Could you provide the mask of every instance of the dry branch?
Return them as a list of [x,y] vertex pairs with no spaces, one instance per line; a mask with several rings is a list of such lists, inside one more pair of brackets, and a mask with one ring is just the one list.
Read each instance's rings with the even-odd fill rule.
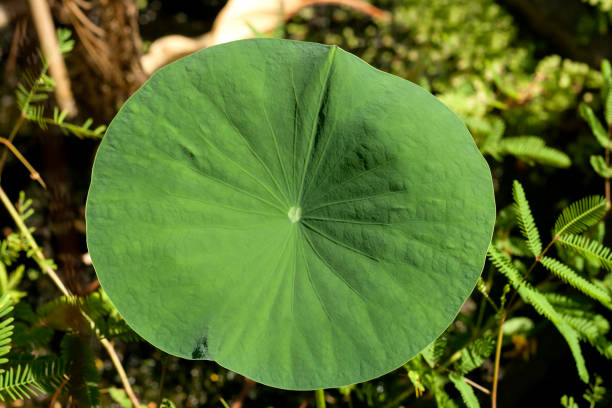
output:
[[49,65],[49,73],[56,83],[55,90],[55,94],[59,107],[63,110],[67,111],[69,116],[75,116],[77,109],[72,93],[69,79],[64,59],[60,51],[51,12],[48,4],[46,0],[28,0],[32,16],[39,40],[42,53],[47,60]]

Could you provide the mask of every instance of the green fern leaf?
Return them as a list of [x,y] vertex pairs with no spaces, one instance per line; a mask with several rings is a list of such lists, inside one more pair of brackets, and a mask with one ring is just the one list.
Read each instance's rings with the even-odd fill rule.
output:
[[565,234],[558,237],[558,242],[562,245],[575,251],[584,256],[598,261],[601,266],[608,270],[612,270],[612,257],[611,250],[600,243],[583,236],[571,234]]
[[601,70],[603,79],[602,94],[602,98],[604,101],[604,108],[605,118],[607,123],[609,127],[612,127],[612,68],[609,61],[603,58],[601,65]]
[[607,133],[599,120],[593,111],[587,104],[581,103],[579,107],[579,112],[582,117],[589,125],[593,134],[602,147],[607,148],[612,148],[612,142],[608,140]]
[[567,233],[578,234],[587,230],[597,223],[602,218],[606,211],[606,201],[604,197],[600,196],[589,196],[573,203],[564,209],[558,218],[555,223],[553,236],[558,236]]
[[[3,318],[0,322],[0,364],[4,364],[8,362],[8,358],[2,357],[9,353],[11,349],[12,338],[14,326],[13,323],[13,317],[6,317],[13,309],[11,299],[8,293],[5,293],[0,299],[0,318]],[[0,368],[0,373],[4,372],[4,370]]]
[[603,178],[612,178],[612,169],[609,167],[607,165],[604,158],[600,155],[590,155],[590,163],[593,169],[597,174]]
[[421,354],[430,367],[434,367],[442,358],[444,354],[445,350],[447,346],[447,338],[444,333],[435,340],[426,348],[421,352]]
[[[596,315],[590,318],[577,316],[569,314],[562,314],[565,321],[572,327],[586,340],[592,342],[601,336],[605,334],[605,332],[602,328],[602,322],[595,321],[603,318],[603,321],[607,323],[604,317],[600,315]],[[606,328],[609,329],[609,324]]]
[[116,320],[112,318],[107,320],[101,319],[96,320],[95,325],[103,337],[111,339],[118,339],[126,343],[136,342],[141,340],[141,337],[130,328],[124,320]]
[[48,345],[52,339],[54,332],[51,328],[38,325],[31,325],[20,322],[16,322],[14,326],[13,342],[14,346],[22,350],[26,350],[33,351],[41,347]]
[[598,350],[600,354],[609,359],[612,359],[612,343],[605,337],[610,329],[610,324],[604,316],[591,311],[593,304],[582,299],[573,298],[554,293],[547,293],[546,297],[553,306],[563,317],[568,324],[578,332],[580,339],[589,343]]
[[463,375],[481,366],[485,359],[490,356],[495,347],[496,341],[492,336],[485,336],[477,339],[461,351],[461,360],[455,365],[455,369],[459,374]]
[[542,246],[539,233],[536,226],[527,200],[522,186],[516,179],[513,184],[513,195],[515,203],[515,210],[520,229],[523,235],[527,240],[527,244],[533,255],[537,257],[542,251]]
[[608,293],[602,288],[593,284],[576,273],[576,272],[566,265],[555,259],[548,257],[543,257],[541,260],[542,265],[562,280],[580,291],[586,295],[599,301],[607,307],[612,309],[612,299],[609,293]]
[[39,387],[44,393],[49,394],[55,392],[62,382],[68,378],[65,364],[60,358],[48,356],[45,356],[34,359],[29,365],[32,373]]
[[15,368],[11,367],[7,371],[0,375],[0,400],[6,401],[6,396],[8,396],[10,400],[23,399],[27,399],[39,393],[43,393],[43,389],[38,385],[29,365],[23,366],[19,365]]
[[7,396],[9,400],[24,399],[30,398],[36,395],[49,393],[53,392],[66,377],[63,364],[59,360],[54,358],[44,357],[33,361],[29,364],[19,365],[10,368],[0,376],[0,400],[6,401]]
[[450,381],[454,384],[456,388],[459,392],[467,408],[479,408],[480,406],[477,398],[474,392],[472,387],[464,380],[464,378],[454,373],[449,375]]
[[517,157],[531,165],[535,163],[563,168],[571,166],[571,160],[568,155],[559,150],[546,146],[544,140],[535,136],[517,136],[503,138],[498,145],[499,152],[503,154],[509,154]]
[[548,301],[545,295],[539,292],[523,279],[520,273],[512,264],[509,258],[492,246],[489,246],[488,257],[498,270],[505,275],[524,301],[532,305],[537,312],[545,317],[552,322],[565,339],[573,355],[580,378],[587,384],[589,380],[589,376],[582,353],[579,342],[579,335],[563,318]]

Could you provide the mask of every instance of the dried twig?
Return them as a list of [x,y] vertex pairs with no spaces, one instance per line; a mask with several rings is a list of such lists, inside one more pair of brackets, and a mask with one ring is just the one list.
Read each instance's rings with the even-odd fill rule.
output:
[[4,144],[22,163],[26,167],[30,173],[30,177],[38,182],[42,187],[46,189],[46,185],[40,175],[27,160],[15,147],[8,139],[0,137],[0,143]]
[[77,112],[77,108],[71,91],[70,82],[63,57],[59,49],[58,40],[56,36],[55,27],[49,6],[46,0],[28,0],[32,16],[39,40],[42,53],[47,60],[49,65],[49,71],[56,84],[55,89],[55,94],[58,104],[62,110],[67,111],[69,116],[74,116]]

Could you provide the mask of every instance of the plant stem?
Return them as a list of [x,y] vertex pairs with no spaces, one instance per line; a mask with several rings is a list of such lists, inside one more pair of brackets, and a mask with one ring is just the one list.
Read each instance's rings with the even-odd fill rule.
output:
[[[33,257],[43,272],[47,274],[53,281],[60,291],[67,297],[72,296],[71,292],[67,289],[59,277],[53,269],[37,244],[30,231],[1,186],[0,187],[0,199],[10,214],[33,251]],[[133,391],[121,362],[111,342],[107,339],[103,337],[99,330],[95,329],[95,333],[102,345],[106,350],[109,355],[122,382],[124,390],[131,401],[134,407],[140,407],[140,404]],[[93,328],[95,328],[94,321],[82,310],[80,311]]]
[[10,214],[33,251],[34,259],[44,273],[48,275],[63,294],[68,297],[73,296],[65,286],[53,269],[48,263],[41,250],[34,239],[29,229],[10,200],[7,196],[2,187],[0,187],[0,199]]
[[[26,119],[25,115],[22,111],[20,115],[15,123],[11,131],[7,140],[11,143],[14,139],[16,135]],[[6,161],[8,153],[7,149],[5,148],[0,159],[0,176],[1,178],[2,171]]]
[[69,377],[66,377],[59,386],[56,390],[52,397],[51,402],[50,400],[49,408],[54,408],[55,406],[56,401],[62,389],[70,379]]
[[[513,294],[510,300],[505,307],[500,320],[495,359],[493,385],[491,397],[492,404],[492,408],[496,408],[497,388],[498,379],[501,356],[501,352],[503,336],[503,326],[505,321],[509,314],[510,308],[518,293],[518,288],[514,288]],[[541,260],[542,258],[558,239],[558,236],[555,236],[535,259],[524,276],[523,275],[523,280],[527,279],[535,267]]]
[[112,344],[109,340],[105,338],[100,336],[99,331],[95,331],[102,345],[106,350],[114,365],[116,370],[119,375],[125,391],[133,406],[136,407],[140,407],[140,404],[129,382],[127,375],[115,350]]
[[503,325],[506,318],[506,314],[505,311],[500,320],[495,359],[493,386],[491,394],[491,408],[497,408],[497,396],[499,373],[500,363],[502,343],[503,337]]
[[46,189],[46,184],[42,179],[40,175],[33,167],[9,140],[4,138],[0,137],[0,143],[4,144],[21,162],[28,170],[30,173],[30,177],[34,180],[38,181],[41,186]]
[[326,408],[325,396],[324,391],[323,389],[317,389],[319,390],[315,390],[315,394],[316,408]]
[[38,37],[42,53],[48,62],[49,66],[49,71],[56,84],[54,91],[60,109],[67,111],[69,116],[72,117],[76,115],[77,109],[71,89],[70,81],[64,59],[60,51],[54,23],[52,17],[50,8],[47,0],[28,0],[30,7],[32,18]]

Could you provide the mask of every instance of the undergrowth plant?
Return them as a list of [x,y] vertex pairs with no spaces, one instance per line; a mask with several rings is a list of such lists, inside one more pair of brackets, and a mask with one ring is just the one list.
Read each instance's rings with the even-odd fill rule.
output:
[[[7,401],[39,398],[45,394],[51,396],[51,404],[68,394],[74,403],[86,407],[100,405],[99,375],[91,345],[92,338],[98,338],[113,360],[121,376],[127,379],[110,341],[115,339],[128,342],[140,339],[127,325],[102,291],[96,291],[84,297],[72,296],[55,272],[55,263],[44,256],[32,234],[34,230],[25,224],[33,213],[32,202],[22,192],[17,203],[13,204],[0,186],[0,198],[19,229],[7,235],[0,244],[0,401]],[[30,172],[31,177],[45,187],[42,177],[15,147],[12,142],[25,122],[32,122],[45,131],[49,125],[57,126],[62,132],[80,137],[101,138],[106,126],[91,129],[92,120],[88,119],[81,126],[66,121],[67,112],[54,108],[52,116],[45,116],[45,102],[54,89],[54,80],[47,74],[48,62],[40,55],[42,68],[36,73],[26,72],[23,83],[18,85],[16,97],[20,113],[9,136],[0,140]],[[23,279],[38,280],[41,273],[53,280],[63,296],[40,304],[19,288]],[[71,51],[74,43],[68,30],[58,30],[59,48],[63,55]],[[128,384],[126,390],[116,390],[114,398],[119,398],[116,394],[132,392]],[[0,164],[0,171],[4,166],[8,152],[4,151]],[[30,268],[28,258],[34,260],[39,269]],[[61,338],[58,348],[55,340]]]
[[[488,255],[495,268],[505,276],[516,291],[506,306],[500,309],[492,400],[496,403],[497,384],[505,320],[515,312],[513,301],[517,292],[524,303],[528,304],[553,324],[568,344],[574,359],[578,375],[583,382],[589,383],[591,379],[581,348],[581,341],[593,347],[604,357],[612,360],[612,343],[606,336],[611,328],[608,319],[598,311],[599,306],[612,310],[612,250],[604,245],[605,229],[605,218],[611,208],[610,195],[610,143],[612,132],[612,75],[608,61],[603,61],[602,66],[602,98],[607,131],[589,106],[581,105],[580,112],[589,125],[595,138],[605,150],[605,156],[591,156],[591,163],[595,171],[604,178],[605,196],[594,196],[586,197],[566,207],[557,218],[548,243],[543,245],[523,187],[517,180],[513,183],[514,219],[497,230]],[[534,274],[550,273],[549,277],[534,285]],[[523,237],[514,239],[509,234],[516,225]],[[593,404],[603,396],[602,392],[589,394]],[[596,375],[592,387],[602,389],[601,378]],[[556,248],[557,257],[551,257],[549,251]],[[573,404],[568,396],[563,398],[564,403]],[[570,286],[573,290],[564,289],[564,285]]]

